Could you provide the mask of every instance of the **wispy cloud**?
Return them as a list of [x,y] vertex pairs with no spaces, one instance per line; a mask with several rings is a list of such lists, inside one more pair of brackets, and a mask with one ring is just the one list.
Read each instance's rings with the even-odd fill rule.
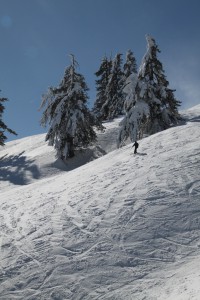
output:
[[199,74],[200,66],[200,62],[199,57],[188,55],[184,55],[181,52],[181,56],[169,60],[168,62],[167,77],[170,83],[170,87],[175,88],[176,90],[176,97],[182,101],[182,108],[188,108],[200,103],[200,72]]

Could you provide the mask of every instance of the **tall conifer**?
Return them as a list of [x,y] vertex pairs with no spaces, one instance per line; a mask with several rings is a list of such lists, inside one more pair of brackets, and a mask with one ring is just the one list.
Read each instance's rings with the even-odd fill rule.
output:
[[148,35],[146,36],[147,44],[147,51],[144,57],[140,68],[138,77],[137,98],[143,99],[149,106],[150,112],[148,117],[148,121],[145,126],[145,133],[152,134],[163,130],[168,128],[173,125],[177,124],[180,118],[178,111],[178,107],[180,106],[180,101],[176,100],[172,89],[169,89],[169,83],[166,78],[162,63],[160,61],[157,56],[160,51],[155,41],[155,39]]
[[124,106],[124,101],[123,88],[124,84],[122,66],[122,59],[121,56],[123,55],[118,53],[115,57],[112,63],[112,70],[106,90],[106,101],[103,106],[102,108],[104,112],[103,119],[106,120],[111,120],[125,113],[123,108]]
[[46,136],[46,140],[48,140],[50,145],[54,146],[57,151],[57,156],[64,160],[75,155],[75,150],[81,147],[85,147],[96,140],[96,134],[93,128],[95,124],[95,119],[88,109],[87,104],[88,97],[87,93],[88,89],[84,77],[76,71],[77,63],[72,54],[72,61],[70,66],[66,68],[64,77],[59,86],[54,88],[52,87],[48,90],[47,94],[43,96],[42,107],[46,106],[46,107],[41,120],[41,125],[46,126],[49,122],[50,127]]
[[5,144],[5,142],[7,138],[5,134],[6,131],[12,134],[17,135],[15,131],[14,131],[8,127],[7,126],[3,121],[3,119],[2,121],[3,115],[5,108],[3,104],[6,100],[7,101],[9,100],[6,98],[0,98],[0,146],[4,146]]
[[103,58],[100,66],[98,71],[94,74],[99,78],[96,81],[96,92],[97,90],[96,98],[93,109],[94,114],[98,117],[97,118],[103,119],[105,114],[105,112],[103,108],[105,103],[106,103],[107,97],[106,92],[109,79],[111,73],[112,65],[112,61],[105,56]]
[[136,73],[137,73],[137,65],[135,57],[132,51],[130,50],[128,50],[126,54],[126,60],[124,64],[123,71],[125,78],[127,79],[131,74]]
[[160,51],[154,39],[148,35],[146,36],[147,42],[147,51],[141,63],[137,80],[133,77],[129,79],[129,84],[125,89],[126,97],[125,106],[126,114],[124,120],[122,121],[118,144],[121,146],[128,137],[133,141],[141,137],[145,134],[149,135],[166,129],[177,124],[180,119],[180,116],[178,112],[178,108],[180,105],[180,101],[176,100],[173,90],[169,88],[169,83],[166,78],[162,63],[158,60],[157,55]]

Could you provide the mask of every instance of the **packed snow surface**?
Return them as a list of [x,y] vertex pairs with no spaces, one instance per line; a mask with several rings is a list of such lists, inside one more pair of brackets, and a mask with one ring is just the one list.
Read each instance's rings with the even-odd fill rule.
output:
[[44,142],[44,135],[35,136],[8,143],[0,151],[0,243],[1,247],[0,258],[0,300],[28,300],[81,300],[99,299],[136,300],[181,300],[200,299],[200,141],[200,105],[182,113],[185,119],[182,124],[139,141],[139,153],[134,156],[132,144],[116,150],[114,144],[118,128],[118,121],[107,123],[105,133],[99,133],[99,143],[71,160],[65,165],[55,158],[55,151]]

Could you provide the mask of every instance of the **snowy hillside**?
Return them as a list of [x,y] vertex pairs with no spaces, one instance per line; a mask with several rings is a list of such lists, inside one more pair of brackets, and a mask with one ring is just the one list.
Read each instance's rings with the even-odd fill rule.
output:
[[65,165],[61,160],[56,160],[56,153],[53,147],[48,146],[48,144],[45,140],[45,134],[36,135],[13,141],[14,142],[8,142],[5,147],[0,147],[0,161],[1,165],[0,180],[0,190],[3,191],[4,189],[13,188],[19,185],[24,185],[29,184],[36,180],[60,174],[62,172],[70,171],[81,166],[114,150],[117,148],[117,140],[119,129],[119,123],[121,119],[120,117],[112,122],[104,122],[104,132],[98,132],[97,134],[98,138],[97,143],[83,151],[80,152]]
[[[1,181],[0,208],[0,231],[1,235],[0,270],[0,300],[24,299],[29,300],[106,299],[129,300],[181,300],[200,299],[200,159],[200,105],[183,113],[187,121],[181,125],[143,139],[140,143],[138,155],[134,155],[131,145],[113,151],[97,159],[77,168],[67,165],[67,172],[59,162],[53,163],[53,150],[42,142],[44,136],[40,135],[8,143],[6,147],[0,150],[0,177]],[[100,148],[98,156],[102,155],[103,151],[109,152],[113,145],[109,146],[110,139],[102,136],[101,142],[109,148]],[[110,133],[115,128],[114,124],[110,124]]]

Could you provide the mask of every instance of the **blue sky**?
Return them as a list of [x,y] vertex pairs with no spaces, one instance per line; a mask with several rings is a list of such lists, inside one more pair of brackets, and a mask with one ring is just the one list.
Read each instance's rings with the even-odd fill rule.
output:
[[[94,101],[95,95],[95,78],[94,73],[98,69],[102,56],[112,54],[113,56],[118,52],[125,54],[128,49],[132,49],[139,65],[146,50],[145,34],[149,34],[154,37],[161,51],[159,58],[162,63],[171,87],[176,89],[176,97],[182,101],[182,108],[187,108],[200,103],[200,91],[199,87],[200,75],[200,20],[199,16],[200,6],[200,0],[0,0],[0,82],[1,96],[9,98],[4,115],[4,121],[7,125],[18,133],[18,138],[45,132],[39,125],[41,114],[38,110],[41,102],[41,97],[47,90],[49,86],[57,86],[62,78],[65,68],[69,65],[70,61],[68,54],[73,53],[80,65],[79,72],[83,74],[90,89],[90,107]],[[9,140],[15,139],[13,135],[8,135]]]

